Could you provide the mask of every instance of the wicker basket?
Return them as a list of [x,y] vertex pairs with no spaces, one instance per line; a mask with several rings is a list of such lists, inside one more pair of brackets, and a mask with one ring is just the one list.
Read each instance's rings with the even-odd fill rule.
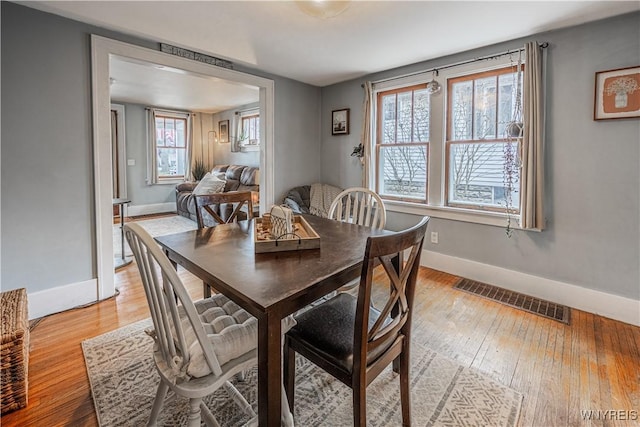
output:
[[0,293],[0,310],[2,333],[2,340],[0,350],[0,413],[4,414],[10,411],[21,408],[27,405],[28,381],[29,333],[27,295],[25,288]]

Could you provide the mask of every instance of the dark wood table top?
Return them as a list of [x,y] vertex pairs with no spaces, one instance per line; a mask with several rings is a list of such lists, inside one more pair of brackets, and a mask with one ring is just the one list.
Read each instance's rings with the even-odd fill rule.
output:
[[254,254],[253,223],[245,221],[170,235],[157,237],[156,241],[169,253],[171,259],[212,285],[220,292],[226,295],[255,316],[269,312],[282,318],[335,289],[352,279],[359,276],[367,237],[388,232],[321,218],[310,215],[304,215],[307,221],[321,237],[321,248],[272,253]]

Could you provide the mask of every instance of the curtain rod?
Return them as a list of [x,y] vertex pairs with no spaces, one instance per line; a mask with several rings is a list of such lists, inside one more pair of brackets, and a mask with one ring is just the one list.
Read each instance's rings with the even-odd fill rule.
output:
[[196,113],[189,111],[185,110],[173,109],[160,108],[154,107],[145,107],[145,110],[151,110],[151,109],[162,112],[175,113],[191,114],[195,115]]
[[[428,69],[410,73],[399,76],[382,79],[371,82],[374,84],[385,82],[413,76],[426,73],[435,71],[437,72],[441,70],[455,67],[485,60],[495,59],[500,57],[505,56],[524,51],[524,48],[520,48],[513,50],[508,50],[504,52],[471,59]],[[542,49],[547,48],[549,44],[548,42],[544,42],[539,44]],[[361,84],[361,87],[364,87],[364,84]]]

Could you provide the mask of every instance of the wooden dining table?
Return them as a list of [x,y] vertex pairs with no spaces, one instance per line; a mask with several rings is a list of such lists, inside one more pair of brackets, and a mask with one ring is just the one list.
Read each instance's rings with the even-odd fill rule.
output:
[[360,275],[367,238],[372,235],[386,234],[390,232],[308,215],[303,216],[320,237],[320,248],[256,254],[254,250],[253,220],[240,222],[158,237],[156,239],[172,262],[183,267],[232,300],[258,319],[258,414],[260,426],[280,426],[281,418],[282,353],[281,320]]

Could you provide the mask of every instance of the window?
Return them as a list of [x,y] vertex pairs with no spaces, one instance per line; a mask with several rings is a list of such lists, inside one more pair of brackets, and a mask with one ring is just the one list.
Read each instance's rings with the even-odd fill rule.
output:
[[258,145],[260,140],[260,119],[259,114],[254,114],[245,116],[241,117],[241,122],[242,136],[245,138],[244,143],[251,145]]
[[174,178],[184,178],[186,167],[186,119],[177,118],[162,116],[155,116],[156,139],[157,175],[159,179]]
[[168,183],[185,179],[189,173],[187,153],[190,142],[189,127],[190,115],[186,113],[161,110],[149,109],[149,124],[150,146],[149,155],[148,180],[149,184]]
[[447,206],[503,211],[507,205],[514,213],[518,213],[520,171],[517,165],[520,142],[520,138],[507,136],[507,125],[512,121],[517,93],[516,86],[520,80],[512,67],[448,79],[447,131],[446,150],[447,190]]
[[378,113],[377,124],[376,151],[376,191],[385,199],[403,200],[427,203],[427,172],[429,145],[430,100],[426,88],[426,84],[421,84],[404,88],[379,92],[377,96]]

